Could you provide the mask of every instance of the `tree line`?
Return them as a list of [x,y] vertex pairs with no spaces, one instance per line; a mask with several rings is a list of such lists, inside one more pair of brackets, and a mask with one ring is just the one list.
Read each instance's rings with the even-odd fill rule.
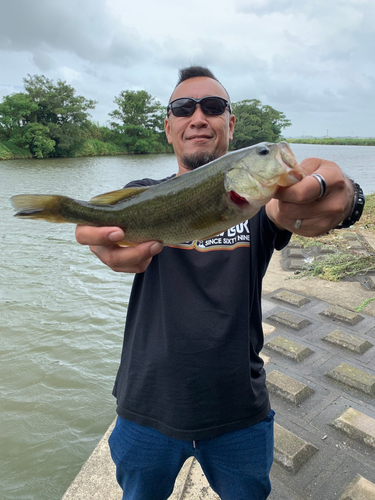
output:
[[[37,158],[79,156],[107,154],[138,154],[171,152],[172,148],[167,142],[164,132],[164,121],[167,108],[145,90],[134,91],[125,90],[113,99],[116,109],[109,113],[109,124],[104,127],[92,121],[89,112],[94,109],[97,102],[76,94],[75,88],[60,79],[56,83],[43,75],[28,75],[24,80],[24,92],[15,93],[5,96],[0,104],[0,159],[1,155],[1,146],[15,155],[27,151],[28,155]],[[233,112],[236,117],[236,123],[234,139],[231,144],[231,149],[238,149],[264,141],[275,142],[280,139],[282,130],[292,124],[284,114],[255,99],[248,99],[232,104]]]

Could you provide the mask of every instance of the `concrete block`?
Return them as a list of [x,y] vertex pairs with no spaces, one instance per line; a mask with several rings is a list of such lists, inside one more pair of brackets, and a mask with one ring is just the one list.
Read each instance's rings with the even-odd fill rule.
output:
[[302,317],[284,310],[275,313],[271,315],[268,319],[298,331],[300,331],[304,328],[312,324],[308,319]]
[[344,432],[352,438],[362,442],[370,447],[375,448],[375,419],[368,416],[352,408],[348,408],[338,417],[331,423],[332,426]]
[[326,375],[334,379],[369,395],[375,395],[375,377],[369,373],[345,363],[341,363],[328,373]]
[[368,275],[368,281],[370,290],[371,289],[375,289],[375,277],[374,275],[370,275],[369,277]]
[[332,306],[327,309],[321,312],[320,314],[334,320],[341,321],[350,325],[353,326],[355,325],[364,319],[361,315],[339,306]]
[[314,390],[308,386],[276,370],[275,370],[267,375],[267,385],[269,392],[278,395],[287,400],[297,405],[301,404],[307,397],[314,393]]
[[306,304],[312,301],[308,298],[293,292],[284,290],[286,291],[284,291],[279,292],[272,296],[275,299],[294,306],[301,307]]
[[356,234],[349,232],[345,232],[343,235],[343,239],[347,240],[348,241],[358,241],[358,238]]
[[286,357],[292,359],[298,363],[302,361],[314,352],[309,348],[305,346],[291,340],[285,338],[281,336],[278,336],[271,341],[266,344],[265,347]]
[[319,249],[319,254],[322,255],[332,254],[336,252],[337,251],[336,247],[326,245],[328,246],[324,246]]
[[358,474],[354,480],[349,485],[346,489],[340,500],[371,500],[375,499],[375,484],[366,479]]
[[360,282],[363,287],[369,290],[374,290],[375,288],[375,275],[367,274],[362,276],[357,276],[358,281]]
[[366,351],[373,346],[373,344],[359,337],[343,332],[339,330],[335,330],[329,334],[325,337],[322,340],[344,348],[353,352],[360,354],[362,354]]
[[287,244],[287,248],[303,248],[303,244],[297,241],[290,241],[288,245]]
[[286,429],[275,423],[275,436],[274,455],[275,461],[288,471],[296,474],[301,468],[318,450],[317,448]]
[[303,249],[301,248],[287,248],[286,252],[286,256],[290,258],[298,258],[302,259],[304,258]]
[[353,250],[366,250],[363,246],[361,242],[357,241],[352,241],[354,242],[351,242],[348,248],[348,250],[352,249]]
[[287,266],[289,270],[303,270],[307,269],[308,266],[305,260],[301,259],[289,259],[287,262]]

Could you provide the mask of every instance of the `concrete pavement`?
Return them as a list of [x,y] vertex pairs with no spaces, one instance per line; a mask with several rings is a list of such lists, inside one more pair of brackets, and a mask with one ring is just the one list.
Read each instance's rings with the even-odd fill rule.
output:
[[[269,500],[375,500],[375,301],[369,303],[359,314],[354,309],[375,296],[370,275],[366,286],[358,280],[334,283],[315,278],[293,279],[293,274],[284,263],[294,257],[277,252],[272,260],[264,282],[264,293],[262,298],[265,339],[265,347],[262,353],[265,362],[272,405],[276,412],[275,439],[275,461],[271,474],[273,489]],[[121,500],[121,492],[116,482],[114,469],[107,444],[110,428],[61,500]],[[170,500],[220,500],[209,486],[197,462],[189,458],[180,474]],[[375,240],[370,232],[360,235],[375,248]],[[297,251],[295,259],[300,258]],[[294,268],[299,264],[291,263]]]

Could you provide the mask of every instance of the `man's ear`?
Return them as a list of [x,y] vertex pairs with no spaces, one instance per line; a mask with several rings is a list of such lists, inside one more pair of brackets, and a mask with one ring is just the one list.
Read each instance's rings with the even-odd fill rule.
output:
[[233,139],[233,135],[235,124],[235,117],[233,114],[230,116],[229,129],[229,141],[232,141]]
[[169,145],[170,144],[172,144],[172,139],[170,129],[171,128],[170,125],[168,117],[165,120],[164,124],[164,128]]

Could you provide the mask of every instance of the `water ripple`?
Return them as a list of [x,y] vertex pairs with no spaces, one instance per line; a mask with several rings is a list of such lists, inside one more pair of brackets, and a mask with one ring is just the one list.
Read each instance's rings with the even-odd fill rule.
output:
[[[9,161],[0,163],[0,239],[2,254],[0,265],[1,286],[0,291],[0,360],[2,369],[0,423],[2,432],[0,476],[3,500],[59,500],[115,415],[115,403],[111,392],[120,357],[124,321],[133,277],[112,272],[98,261],[87,248],[75,243],[73,226],[14,219],[8,197],[22,193],[60,193],[86,200],[99,193],[119,188],[132,179],[146,177],[162,178],[175,172],[175,156],[159,156]],[[372,149],[356,150],[356,156],[348,157],[347,150],[335,150],[349,173],[371,192],[375,190]],[[297,145],[295,149],[299,156],[320,156],[321,150]]]

